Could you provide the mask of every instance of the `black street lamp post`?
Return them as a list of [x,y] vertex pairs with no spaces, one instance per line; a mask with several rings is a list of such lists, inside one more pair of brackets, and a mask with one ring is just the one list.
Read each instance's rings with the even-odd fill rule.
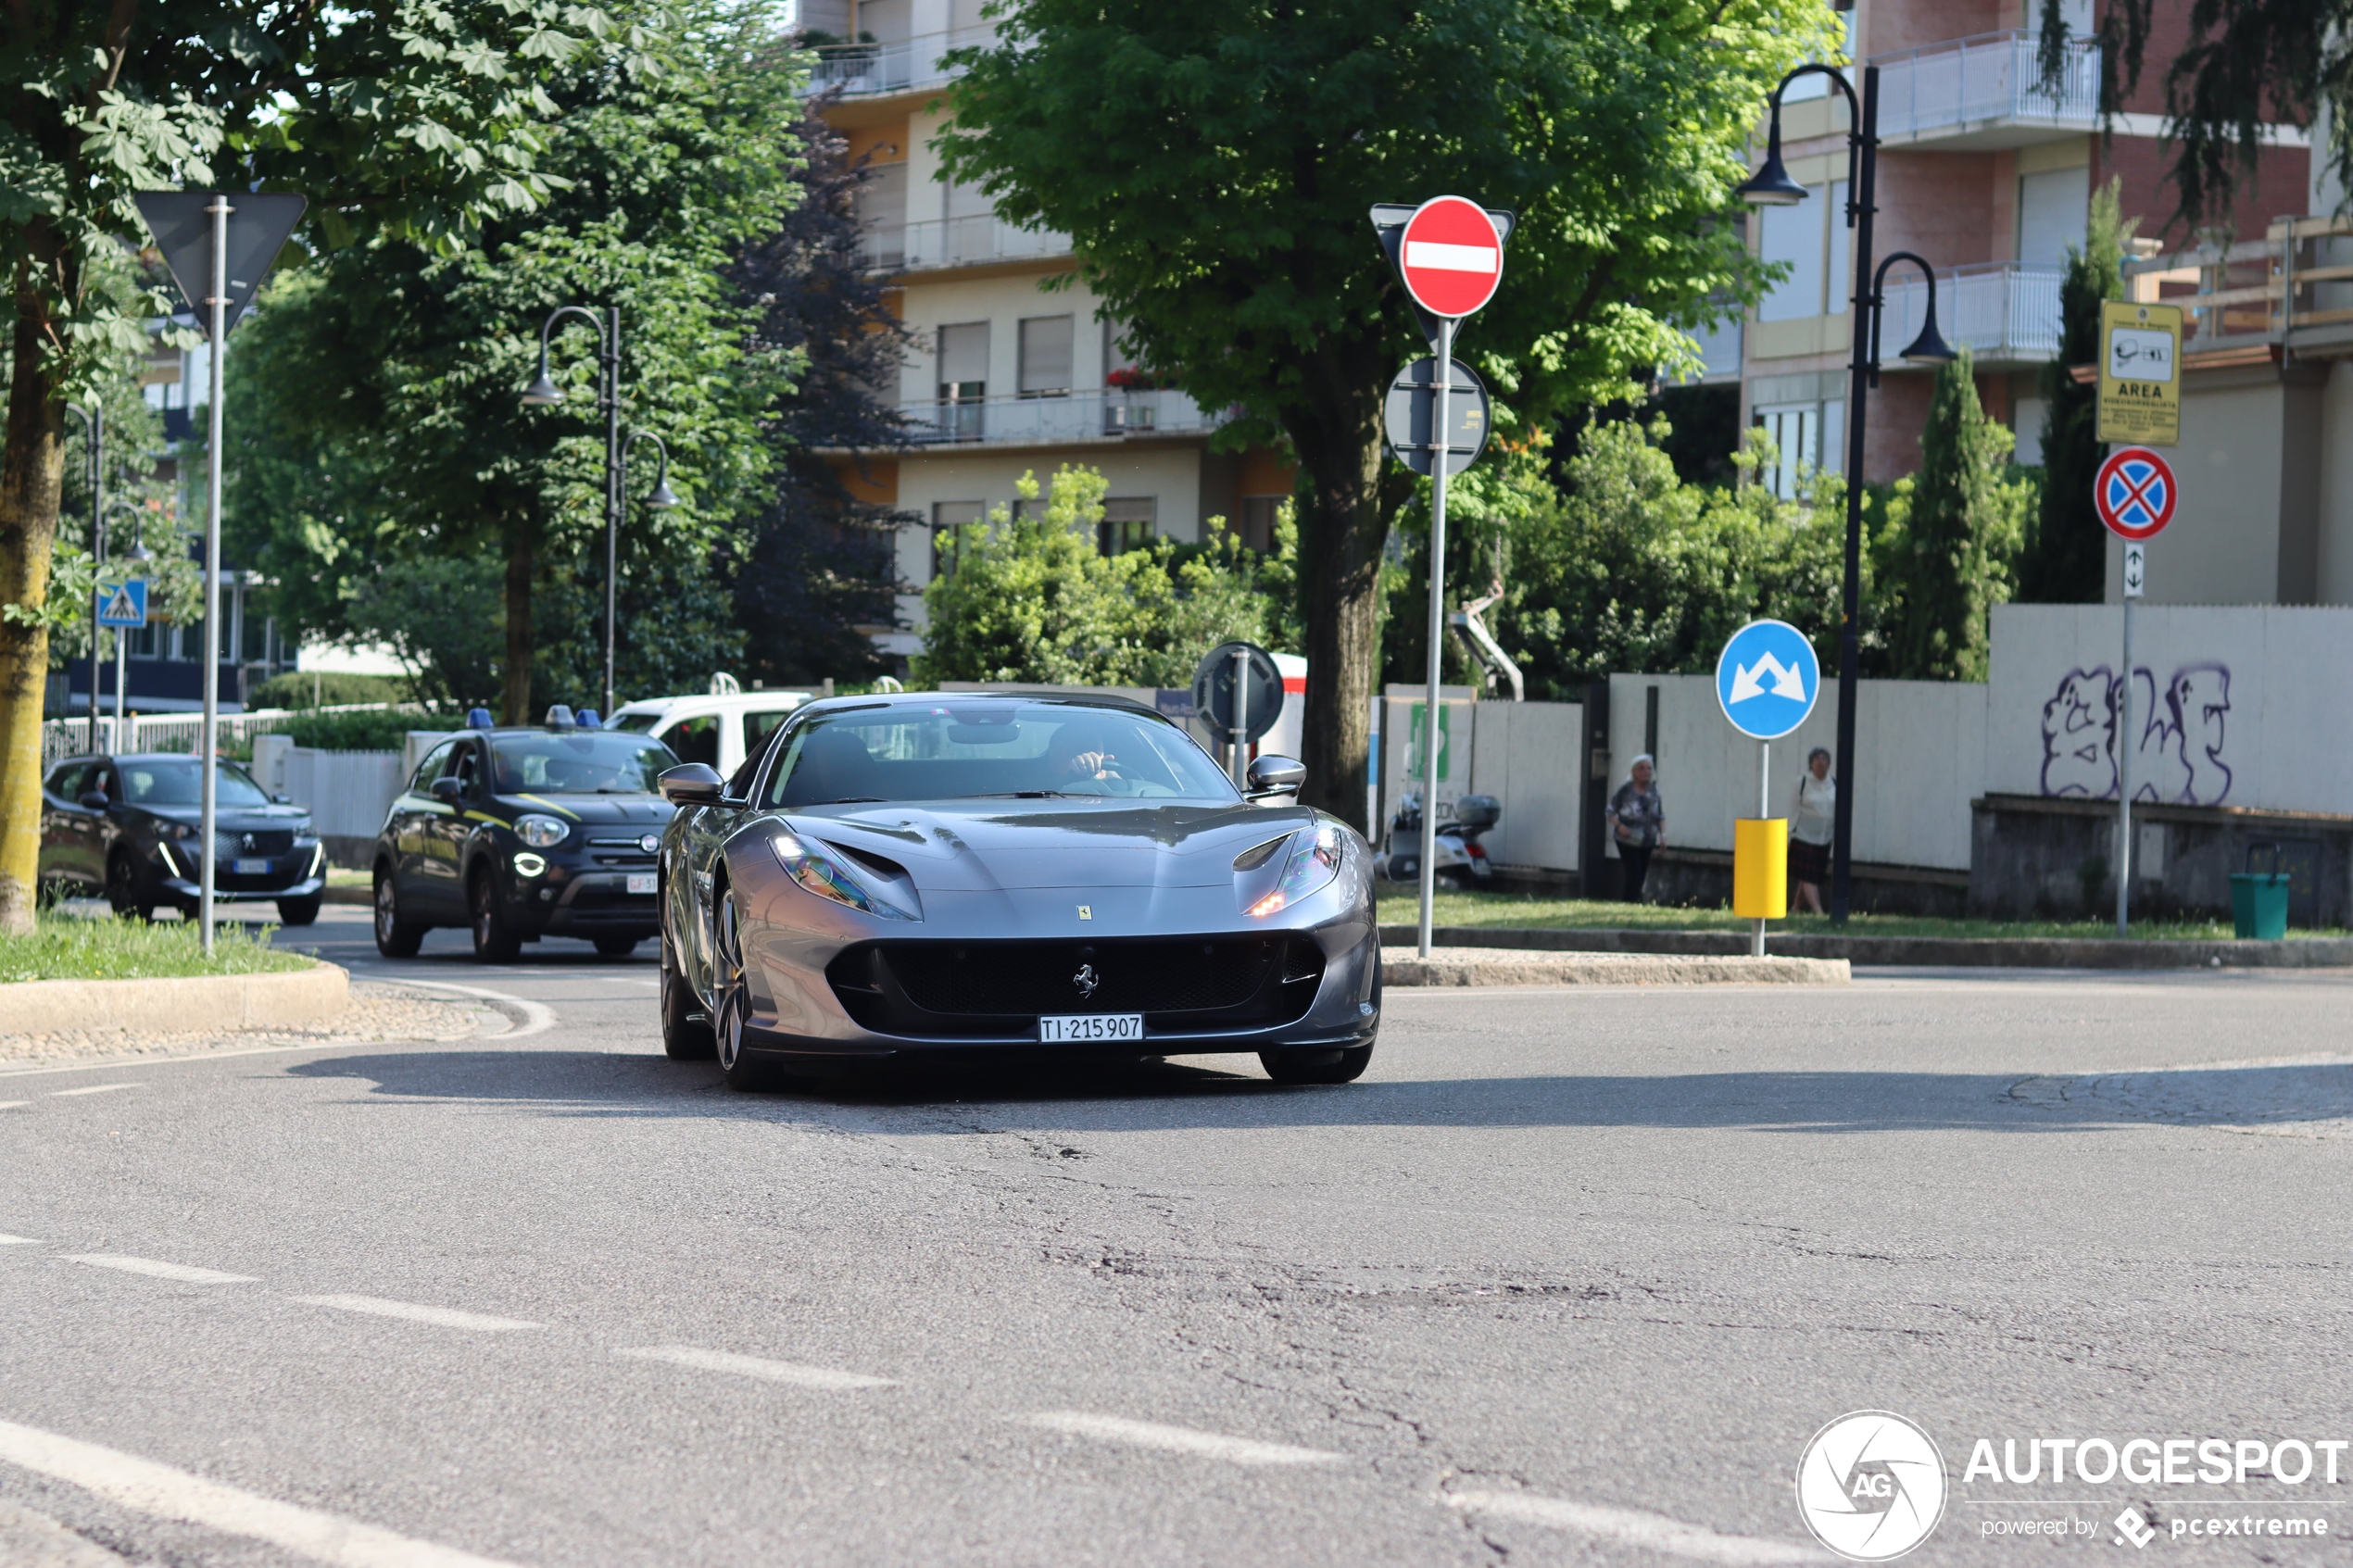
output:
[[641,439],[654,440],[661,455],[656,488],[647,504],[659,509],[679,505],[666,483],[668,455],[658,435],[637,431],[623,440],[620,421],[621,315],[617,307],[609,307],[602,318],[588,307],[574,305],[560,307],[548,315],[540,329],[537,379],[522,394],[522,401],[528,406],[551,406],[563,402],[563,393],[549,378],[549,332],[567,315],[577,315],[596,327],[599,335],[598,361],[600,368],[598,403],[606,417],[606,526],[604,659],[601,714],[609,720],[615,707],[615,671],[618,534],[625,504],[625,467],[627,447]]
[[1935,277],[1925,261],[1909,252],[1895,252],[1873,272],[1872,249],[1876,169],[1879,69],[1865,65],[1860,100],[1844,74],[1830,66],[1807,63],[1791,71],[1772,93],[1766,161],[1738,193],[1753,206],[1789,206],[1806,199],[1807,190],[1790,177],[1781,157],[1781,102],[1788,85],[1804,74],[1823,74],[1845,95],[1850,110],[1847,225],[1855,231],[1845,502],[1846,515],[1840,653],[1831,918],[1843,925],[1850,908],[1856,709],[1859,668],[1860,565],[1867,391],[1877,384],[1883,280],[1889,264],[1906,259],[1920,267],[1928,284],[1923,331],[1901,354],[1908,362],[1937,363],[1957,358],[1936,329]]

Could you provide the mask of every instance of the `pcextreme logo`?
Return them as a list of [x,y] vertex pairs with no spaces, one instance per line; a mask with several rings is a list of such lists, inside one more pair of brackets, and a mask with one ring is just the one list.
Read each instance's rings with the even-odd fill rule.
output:
[[1843,1416],[1823,1426],[1805,1448],[1795,1476],[1798,1511],[1814,1535],[1833,1552],[1856,1562],[1881,1562],[1908,1553],[1934,1530],[1944,1511],[1947,1490],[1946,1474],[1940,1451],[1921,1427],[1892,1412],[1866,1410]]

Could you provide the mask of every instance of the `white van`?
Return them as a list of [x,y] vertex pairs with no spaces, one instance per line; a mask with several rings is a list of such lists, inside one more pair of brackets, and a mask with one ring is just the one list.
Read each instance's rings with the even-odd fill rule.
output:
[[812,692],[789,690],[755,690],[717,695],[696,695],[634,701],[622,706],[608,721],[607,728],[648,734],[663,742],[682,761],[705,763],[730,779],[749,756],[754,755],[792,712],[816,696]]

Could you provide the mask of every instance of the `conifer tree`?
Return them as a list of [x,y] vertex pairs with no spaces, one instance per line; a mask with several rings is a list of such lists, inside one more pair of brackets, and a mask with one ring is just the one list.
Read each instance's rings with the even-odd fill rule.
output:
[[2084,246],[2070,248],[2070,261],[2061,289],[2062,343],[2059,357],[2043,369],[2042,389],[2046,409],[2042,445],[2045,475],[2039,517],[2020,565],[2020,597],[2028,602],[2097,603],[2105,594],[2106,534],[2093,506],[2093,483],[2107,449],[2096,438],[2096,386],[2074,382],[2070,368],[2097,360],[2101,302],[2123,297],[2120,256],[2134,225],[2120,217],[2120,182],[2113,181],[2094,194]]

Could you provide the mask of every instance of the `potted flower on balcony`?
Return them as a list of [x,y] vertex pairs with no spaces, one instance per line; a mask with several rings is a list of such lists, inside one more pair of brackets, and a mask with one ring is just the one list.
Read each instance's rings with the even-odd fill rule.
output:
[[1121,395],[1107,397],[1105,405],[1104,434],[1122,434],[1137,431],[1147,431],[1153,428],[1158,406],[1148,395],[1157,390],[1159,383],[1152,373],[1139,367],[1127,366],[1112,370],[1106,376],[1107,386]]

